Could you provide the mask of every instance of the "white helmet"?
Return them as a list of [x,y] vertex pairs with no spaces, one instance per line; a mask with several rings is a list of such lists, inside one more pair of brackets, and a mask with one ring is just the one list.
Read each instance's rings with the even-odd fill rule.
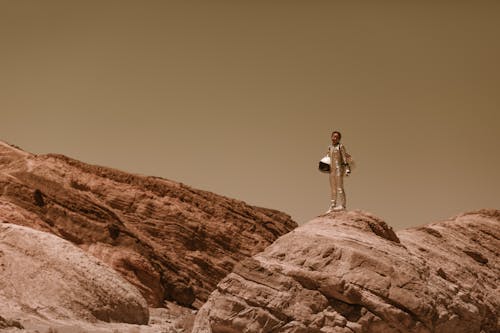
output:
[[327,155],[321,159],[319,163],[319,171],[326,173],[328,173],[330,172],[331,162],[330,156]]

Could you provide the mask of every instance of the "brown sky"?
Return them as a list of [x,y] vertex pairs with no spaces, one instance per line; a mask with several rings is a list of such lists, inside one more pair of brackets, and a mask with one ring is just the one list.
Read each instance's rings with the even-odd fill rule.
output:
[[87,162],[119,168],[131,172],[164,177],[261,206],[283,210],[302,223],[325,211],[330,200],[327,176],[317,171],[317,162],[325,152],[332,129],[341,130],[344,143],[358,164],[346,184],[349,208],[371,211],[397,229],[442,219],[464,211],[481,208],[500,208],[500,1],[207,1],[46,1],[0,0],[0,138],[35,153],[59,152]]

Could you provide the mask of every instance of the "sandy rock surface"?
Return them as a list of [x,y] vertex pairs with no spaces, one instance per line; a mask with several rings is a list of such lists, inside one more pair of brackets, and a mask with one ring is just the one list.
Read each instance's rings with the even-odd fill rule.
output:
[[136,288],[122,278],[117,272],[72,244],[54,235],[25,227],[7,223],[0,223],[0,327],[24,327],[32,320],[36,321],[41,318],[48,320],[75,320],[113,322],[137,324],[147,324],[149,320],[149,310],[145,300]]
[[192,327],[196,310],[189,309],[166,301],[165,307],[161,308],[149,308],[150,318],[148,325],[141,325],[111,322],[79,320],[71,319],[46,319],[35,316],[28,316],[24,319],[19,321],[14,320],[10,320],[0,317],[0,332],[5,333],[187,333],[191,332]]
[[162,307],[165,301],[174,301],[186,307],[197,308],[201,306],[220,280],[228,274],[238,262],[259,252],[280,236],[297,227],[289,215],[273,210],[250,206],[243,202],[200,190],[169,180],[126,173],[118,170],[86,164],[61,155],[34,155],[0,141],[0,221],[27,226],[54,234],[71,242],[110,265],[141,292],[151,307]]
[[464,214],[448,220],[395,233],[381,220],[369,214],[358,211],[340,212],[319,217],[283,236],[262,252],[238,265],[233,272],[223,279],[198,313],[192,333],[350,333],[354,332],[387,333],[397,332],[404,333],[492,333],[500,331],[499,317],[500,311],[500,261],[500,210],[483,210]]

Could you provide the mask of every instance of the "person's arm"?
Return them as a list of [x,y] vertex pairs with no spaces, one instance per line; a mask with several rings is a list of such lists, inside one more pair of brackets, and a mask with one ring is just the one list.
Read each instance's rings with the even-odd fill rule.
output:
[[347,155],[348,157],[348,153],[347,153],[344,145],[340,145],[340,150],[342,158],[342,162],[345,169],[345,173],[347,176],[351,173],[350,164],[349,166]]

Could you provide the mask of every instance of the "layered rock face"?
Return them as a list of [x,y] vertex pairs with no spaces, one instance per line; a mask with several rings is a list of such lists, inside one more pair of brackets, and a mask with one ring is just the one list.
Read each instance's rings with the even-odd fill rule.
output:
[[319,217],[283,236],[265,250],[237,266],[232,273],[222,280],[196,317],[193,333],[350,333],[354,332],[387,333],[429,333],[490,333],[499,332],[500,292],[498,288],[500,275],[500,210],[482,210],[461,215],[449,220],[395,233],[381,220],[369,214],[357,211],[333,213]]
[[116,322],[136,324],[148,324],[149,312],[146,301],[135,287],[128,283],[116,272],[69,242],[51,234],[12,224],[0,223],[0,300],[1,308],[0,326],[21,328],[21,324],[14,319],[19,318],[26,320],[31,316],[48,320],[74,320]]
[[49,232],[70,241],[110,265],[128,281],[137,287],[151,306],[161,306],[166,299],[182,305],[196,308],[202,305],[219,281],[231,271],[236,263],[262,250],[280,236],[295,228],[296,224],[288,215],[274,210],[250,206],[241,201],[231,199],[205,191],[197,190],[173,181],[131,174],[108,168],[90,165],[59,155],[50,154],[37,156],[0,142],[0,220]]

